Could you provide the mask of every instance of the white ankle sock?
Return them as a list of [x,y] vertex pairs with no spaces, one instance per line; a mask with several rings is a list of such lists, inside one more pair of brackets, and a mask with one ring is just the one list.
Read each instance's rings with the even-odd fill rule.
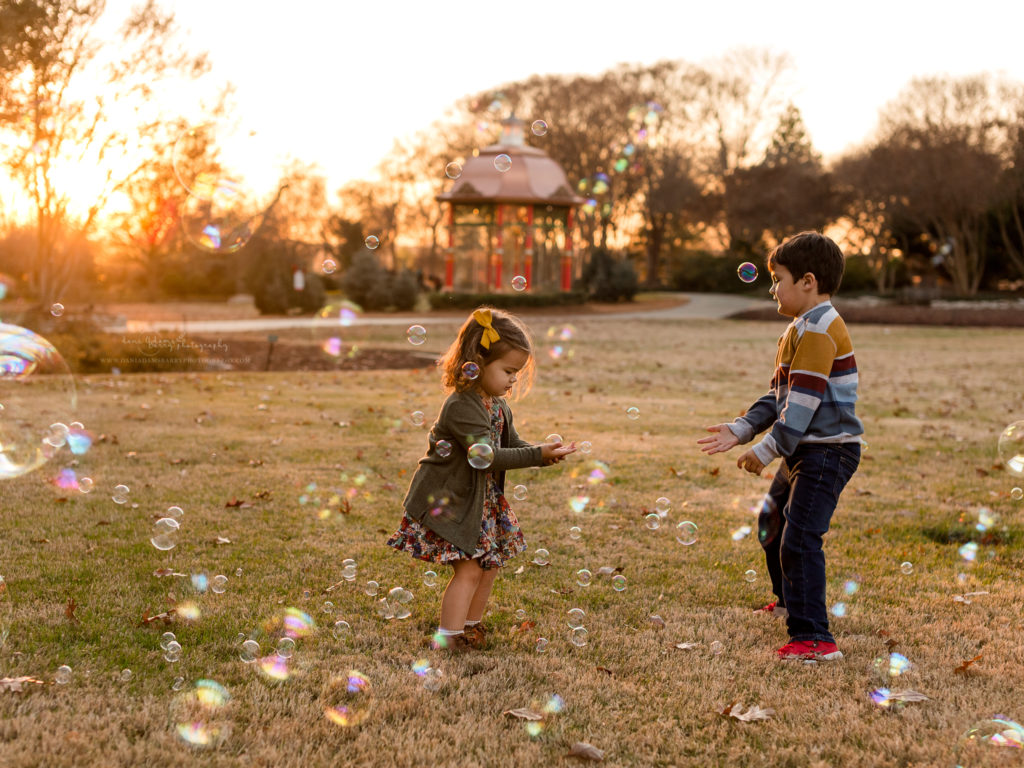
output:
[[464,634],[464,630],[450,630],[438,627],[436,634],[445,637],[460,635]]
[[472,621],[467,620],[465,623],[465,627],[468,628],[476,626],[480,624],[481,622],[480,620]]

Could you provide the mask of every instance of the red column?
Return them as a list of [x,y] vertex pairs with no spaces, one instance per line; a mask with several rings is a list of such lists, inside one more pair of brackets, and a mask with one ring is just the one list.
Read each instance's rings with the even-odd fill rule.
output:
[[526,279],[528,289],[532,288],[532,268],[534,249],[534,234],[533,230],[534,224],[534,206],[530,205],[528,208],[526,232],[525,237],[525,270],[523,274]]
[[447,220],[448,240],[447,248],[445,256],[445,289],[449,291],[453,290],[454,268],[454,203],[449,203]]
[[572,264],[573,250],[572,230],[573,228],[573,208],[570,207],[567,213],[565,239],[562,261],[561,280],[561,291],[566,292],[571,291]]
[[498,203],[496,210],[495,263],[494,280],[493,286],[497,290],[501,290],[502,286],[503,252],[503,217],[504,207]]

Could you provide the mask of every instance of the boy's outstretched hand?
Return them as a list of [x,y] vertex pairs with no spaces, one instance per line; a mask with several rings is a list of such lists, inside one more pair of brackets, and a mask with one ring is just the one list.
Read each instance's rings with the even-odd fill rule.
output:
[[713,454],[727,451],[738,444],[738,439],[728,427],[725,423],[706,427],[706,431],[714,433],[710,436],[702,438],[696,441],[703,446],[701,449],[705,454]]
[[575,440],[568,445],[564,445],[560,442],[554,443],[547,443],[541,444],[542,452],[542,457],[544,466],[548,466],[561,461],[567,456],[577,451]]

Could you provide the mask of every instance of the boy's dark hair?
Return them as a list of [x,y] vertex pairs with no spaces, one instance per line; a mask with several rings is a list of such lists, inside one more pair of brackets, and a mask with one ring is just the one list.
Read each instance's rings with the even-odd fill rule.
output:
[[804,231],[788,239],[773,249],[769,254],[766,261],[769,268],[778,263],[787,268],[795,282],[808,272],[814,274],[818,284],[818,293],[832,295],[836,293],[840,285],[845,265],[845,259],[837,244],[830,238],[816,231]]

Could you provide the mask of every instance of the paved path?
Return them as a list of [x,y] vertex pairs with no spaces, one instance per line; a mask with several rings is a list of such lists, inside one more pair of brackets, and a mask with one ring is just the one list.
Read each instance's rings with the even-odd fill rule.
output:
[[[540,322],[552,320],[603,321],[646,319],[668,320],[721,319],[743,310],[761,307],[774,307],[776,303],[768,299],[753,299],[727,294],[683,293],[679,296],[688,299],[686,303],[670,308],[586,314],[559,313],[554,307],[550,314],[530,314],[528,319]],[[326,327],[335,325],[334,321],[312,319],[307,317],[268,317],[237,319],[150,321],[131,320],[108,326],[106,331],[137,333],[168,331],[199,333],[261,332],[285,329],[314,327],[319,323]],[[366,325],[405,326],[415,323],[425,324],[438,320],[439,315],[404,314],[400,315],[364,315],[359,322]]]

